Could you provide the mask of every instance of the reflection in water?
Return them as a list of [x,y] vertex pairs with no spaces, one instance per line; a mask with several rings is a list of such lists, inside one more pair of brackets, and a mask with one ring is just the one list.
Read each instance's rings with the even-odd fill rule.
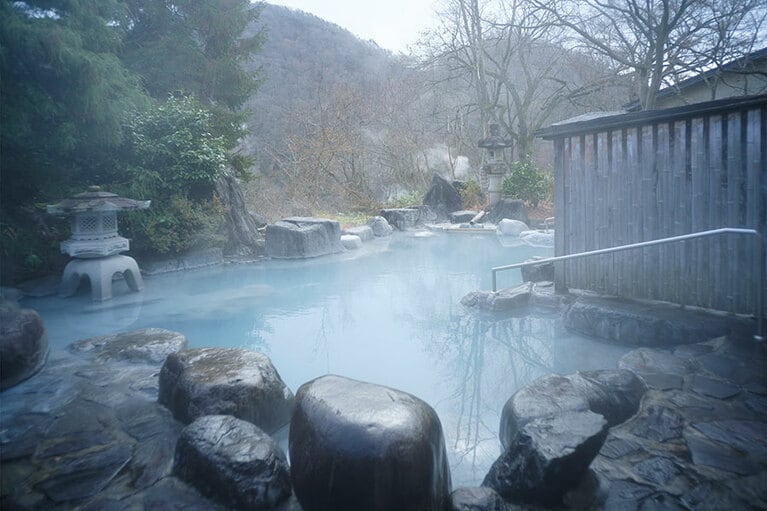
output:
[[[60,351],[72,340],[147,327],[165,328],[186,334],[191,348],[208,346],[245,347],[267,353],[287,385],[294,391],[305,382],[328,373],[385,385],[413,394],[434,406],[442,422],[456,486],[478,484],[499,453],[497,430],[503,404],[519,387],[544,374],[614,366],[625,349],[606,346],[565,332],[555,318],[524,317],[499,319],[468,314],[459,303],[467,292],[491,287],[490,267],[519,262],[536,255],[551,255],[551,250],[523,246],[505,249],[494,236],[445,235],[432,238],[398,237],[368,242],[356,260],[348,253],[306,261],[272,261],[251,265],[235,265],[145,278],[143,293],[128,293],[98,307],[92,305],[87,295],[64,300],[53,297],[26,301],[23,305],[39,310],[47,327],[51,349]],[[499,285],[510,286],[519,283],[519,273],[505,272]]]

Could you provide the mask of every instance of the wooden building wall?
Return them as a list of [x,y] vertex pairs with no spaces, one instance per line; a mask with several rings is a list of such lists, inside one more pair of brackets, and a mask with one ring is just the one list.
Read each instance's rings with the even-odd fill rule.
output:
[[[541,131],[539,135],[554,142],[555,178],[556,255],[564,255],[724,227],[754,228],[761,232],[764,244],[767,206],[767,96],[753,96],[651,112],[619,115],[559,125]],[[728,234],[719,236],[557,263],[556,283],[559,288],[576,288],[629,298],[654,299],[752,315],[756,309],[759,269],[757,237]]]

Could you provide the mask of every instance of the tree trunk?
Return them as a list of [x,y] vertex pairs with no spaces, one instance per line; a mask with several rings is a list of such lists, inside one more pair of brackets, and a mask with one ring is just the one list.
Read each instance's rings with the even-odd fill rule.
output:
[[258,231],[258,223],[252,214],[247,209],[242,191],[238,181],[233,175],[227,173],[217,181],[215,187],[216,193],[225,211],[225,220],[222,228],[227,240],[224,250],[225,255],[230,256],[248,257],[262,255],[263,251],[263,245],[260,241],[262,236]]

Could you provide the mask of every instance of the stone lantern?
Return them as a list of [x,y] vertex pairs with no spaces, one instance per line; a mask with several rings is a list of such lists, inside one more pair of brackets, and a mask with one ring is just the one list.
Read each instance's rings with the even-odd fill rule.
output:
[[144,287],[136,261],[131,257],[119,254],[129,250],[129,239],[119,236],[117,228],[117,211],[126,210],[147,209],[152,201],[141,201],[120,197],[113,193],[102,191],[96,185],[86,191],[53,205],[47,205],[48,214],[71,217],[71,237],[60,244],[61,252],[69,255],[73,258],[65,268],[59,291],[59,296],[66,297],[75,293],[83,276],[87,276],[90,282],[93,301],[103,301],[112,298],[112,281],[115,274],[119,273],[123,275],[131,290],[138,292]]
[[512,140],[501,137],[499,125],[494,122],[488,125],[489,131],[489,136],[479,141],[478,146],[487,150],[487,159],[482,169],[487,177],[487,194],[490,206],[494,205],[500,201],[502,194],[502,183],[508,168],[505,157],[505,149],[512,145]]

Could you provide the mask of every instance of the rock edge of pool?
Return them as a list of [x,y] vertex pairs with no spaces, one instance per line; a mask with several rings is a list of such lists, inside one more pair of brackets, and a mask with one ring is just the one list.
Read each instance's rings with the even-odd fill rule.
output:
[[[68,353],[54,353],[34,375],[0,394],[2,413],[0,420],[0,506],[4,509],[211,509],[248,508],[285,510],[362,509],[374,503],[382,509],[535,509],[550,507],[577,509],[645,509],[647,505],[672,509],[747,509],[767,507],[767,349],[750,338],[748,320],[675,309],[669,317],[645,307],[628,309],[626,303],[592,296],[569,305],[564,316],[570,327],[602,335],[609,332],[623,342],[651,339],[623,357],[615,370],[542,377],[511,395],[502,420],[514,424],[499,441],[499,457],[480,487],[451,488],[439,419],[426,402],[398,390],[339,377],[321,378],[303,385],[296,397],[275,383],[267,363],[255,377],[213,369],[219,379],[206,393],[190,400],[198,418],[179,421],[169,409],[158,403],[167,356],[186,351],[184,335],[157,328],[73,342]],[[289,454],[302,463],[301,475],[291,474],[282,446],[248,428],[261,426],[284,439],[290,414],[300,417],[302,435],[312,436]],[[269,393],[250,388],[243,395],[232,382],[249,378],[269,383]],[[621,404],[632,412],[616,421],[605,420]],[[696,328],[692,333],[676,326],[675,320],[685,315]],[[628,316],[630,327],[615,328],[614,313]],[[180,453],[179,438],[197,438],[197,444]],[[644,320],[652,328],[647,336],[638,335]],[[235,419],[242,408],[250,412],[249,420]],[[16,330],[39,336],[39,331],[27,326]],[[327,462],[336,478],[329,489]],[[662,346],[673,335],[680,344]],[[189,477],[190,458],[198,473]],[[277,402],[281,413],[267,413]],[[722,324],[730,325],[728,333],[719,332]],[[608,382],[595,388],[594,380]],[[333,467],[333,455],[342,461]]]

